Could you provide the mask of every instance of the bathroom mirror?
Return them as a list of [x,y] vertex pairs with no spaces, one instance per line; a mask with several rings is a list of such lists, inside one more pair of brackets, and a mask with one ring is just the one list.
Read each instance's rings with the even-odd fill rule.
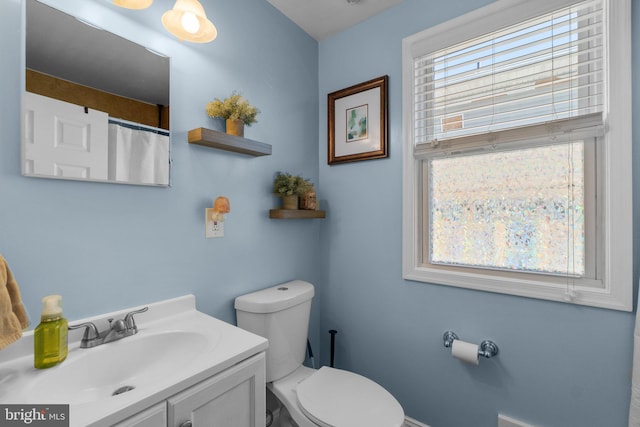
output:
[[26,13],[25,46],[25,88],[22,101],[22,173],[27,176],[157,186],[168,186],[170,169],[169,89],[170,59],[112,33],[86,23],[37,0],[24,0]]

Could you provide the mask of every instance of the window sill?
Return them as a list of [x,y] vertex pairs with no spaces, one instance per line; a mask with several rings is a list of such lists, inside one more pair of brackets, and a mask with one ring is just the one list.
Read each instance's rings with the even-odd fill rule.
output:
[[606,288],[594,288],[538,282],[531,280],[520,280],[509,278],[502,278],[494,276],[483,276],[475,274],[465,274],[458,272],[443,271],[419,267],[415,268],[407,268],[402,275],[405,280],[417,281],[463,288],[552,301],[626,311],[632,311],[633,307],[632,299],[618,291],[618,293]]

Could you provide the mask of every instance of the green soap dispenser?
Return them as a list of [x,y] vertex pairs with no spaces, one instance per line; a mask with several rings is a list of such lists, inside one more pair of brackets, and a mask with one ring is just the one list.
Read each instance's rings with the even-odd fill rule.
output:
[[66,359],[68,352],[68,344],[67,340],[68,328],[68,321],[63,316],[61,303],[62,297],[59,295],[49,295],[42,299],[43,306],[41,316],[41,321],[34,331],[34,367],[39,369],[48,368],[58,364]]

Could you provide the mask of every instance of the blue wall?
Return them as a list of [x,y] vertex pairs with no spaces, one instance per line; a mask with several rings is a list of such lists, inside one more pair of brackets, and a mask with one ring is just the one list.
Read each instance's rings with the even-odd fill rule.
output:
[[[21,0],[1,0],[0,5],[0,106],[0,252],[7,258],[19,282],[32,320],[37,321],[42,295],[62,293],[67,317],[74,319],[193,292],[201,310],[234,323],[232,299],[242,293],[298,277],[318,284],[311,338],[328,364],[328,329],[338,329],[336,366],[365,374],[383,384],[399,399],[409,416],[435,427],[495,426],[499,412],[542,426],[626,426],[629,397],[633,314],[405,281],[401,277],[401,42],[404,37],[485,4],[489,0],[409,0],[345,32],[317,43],[262,0],[219,0],[202,2],[221,35],[208,45],[177,43],[159,25],[161,13],[173,6],[173,0],[156,0],[150,9],[140,12],[118,9],[101,0],[46,0],[50,3],[172,57],[173,187],[166,189],[28,178],[20,176],[19,109],[21,78]],[[326,166],[326,93],[385,74],[390,75],[390,159]],[[204,113],[205,102],[228,94],[237,88],[262,110],[258,123],[246,130],[247,137],[272,144],[273,156],[254,158],[187,144],[187,130],[200,126],[221,127]],[[323,221],[269,221],[268,210],[278,202],[269,192],[273,175],[278,170],[300,173],[318,183],[319,197],[329,216]],[[442,333],[449,328],[470,342],[490,338],[500,345],[501,355],[476,367],[460,364],[442,345]],[[224,239],[204,239],[204,211],[218,194],[230,197],[232,211],[226,218]],[[640,22],[639,0],[634,0],[634,22]],[[639,69],[636,44],[634,51],[635,72]]]
[[[407,415],[435,427],[464,426],[496,426],[498,412],[538,425],[564,427],[603,427],[626,426],[629,401],[633,316],[629,313],[481,292],[402,280],[401,263],[402,145],[401,70],[401,42],[405,37],[489,3],[485,0],[406,0],[399,5],[347,31],[320,42],[320,129],[319,150],[322,197],[328,199],[330,212],[323,235],[323,252],[326,256],[321,295],[321,338],[328,329],[336,328],[336,366],[362,373],[380,382],[400,400]],[[389,75],[389,134],[390,158],[331,166],[326,165],[326,94],[385,74]],[[492,339],[500,346],[500,356],[472,367],[452,358],[442,343],[442,333],[450,329],[456,331],[462,339],[479,343],[483,339]],[[634,4],[634,22],[638,23],[638,0]],[[634,25],[634,40],[638,40],[638,25]],[[323,354],[326,361],[327,349],[324,345]]]
[[[271,190],[274,173],[280,170],[301,174],[318,183],[317,133],[318,123],[318,44],[264,0],[203,1],[207,13],[220,33],[214,42],[202,45],[179,42],[160,25],[161,14],[173,6],[174,0],[156,0],[150,9],[139,11],[120,9],[103,0],[51,0],[46,2],[172,57],[171,115],[173,162],[171,189],[29,178],[20,175],[20,97],[22,69],[21,0],[0,1],[0,106],[0,251],[7,259],[18,281],[34,326],[39,321],[40,297],[52,293],[62,293],[65,313],[70,320],[187,294],[195,293],[199,309],[234,324],[233,299],[238,295],[299,277],[317,284],[319,221],[277,221],[268,219],[268,210],[278,203]],[[245,130],[246,137],[273,145],[273,156],[253,157],[187,144],[187,131],[200,126],[223,130],[223,125],[205,114],[206,102],[227,96],[236,89],[262,110],[257,123]],[[220,194],[229,197],[232,208],[225,221],[225,238],[204,239],[204,212]]]

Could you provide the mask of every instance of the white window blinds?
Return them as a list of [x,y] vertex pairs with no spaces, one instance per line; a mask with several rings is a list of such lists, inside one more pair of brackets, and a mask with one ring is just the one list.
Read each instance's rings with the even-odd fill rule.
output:
[[601,0],[582,2],[492,33],[414,59],[414,144],[435,143],[440,140],[514,128],[597,113],[603,110],[603,79],[604,13]]

